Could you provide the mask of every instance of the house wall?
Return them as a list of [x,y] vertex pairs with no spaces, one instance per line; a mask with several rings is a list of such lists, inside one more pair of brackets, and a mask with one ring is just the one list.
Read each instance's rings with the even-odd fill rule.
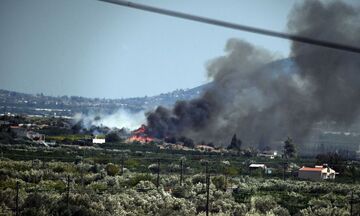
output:
[[96,139],[96,138],[92,140],[94,144],[101,144],[105,143],[105,139]]
[[26,129],[22,128],[11,128],[11,131],[15,133],[17,137],[26,137],[27,133]]
[[299,170],[299,172],[298,177],[302,179],[318,180],[321,180],[322,179],[321,174],[321,172],[313,171],[305,171]]
[[335,179],[335,172],[334,171],[330,172],[332,171],[328,172],[322,172],[322,176],[323,174],[324,179]]

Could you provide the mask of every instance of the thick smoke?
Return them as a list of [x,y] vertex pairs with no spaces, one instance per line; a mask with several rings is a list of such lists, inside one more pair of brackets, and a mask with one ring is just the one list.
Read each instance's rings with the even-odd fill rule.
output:
[[[304,113],[304,121],[311,122],[319,120],[335,121],[339,124],[350,125],[357,117],[360,106],[360,55],[352,53],[302,44],[298,43],[292,43],[292,55],[298,57],[294,59],[299,69],[300,77],[309,81],[312,87],[311,98],[314,107],[308,112]],[[289,17],[288,27],[291,32],[304,36],[356,46],[360,47],[360,8],[355,8],[340,1],[336,1],[326,4],[319,1],[308,1],[303,5],[297,5]]]
[[75,123],[81,122],[82,127],[86,129],[91,129],[91,127],[100,127],[117,128],[119,129],[124,128],[132,130],[136,129],[147,120],[145,118],[143,112],[138,112],[136,113],[130,112],[124,109],[120,109],[115,112],[110,114],[108,113],[93,113],[85,114],[79,113],[74,116]]
[[[160,137],[185,135],[199,141],[213,142],[218,145],[227,145],[235,132],[247,145],[269,145],[273,142],[284,139],[289,135],[299,142],[306,138],[316,122],[323,121],[335,121],[342,124],[351,124],[358,114],[360,94],[360,60],[359,55],[298,43],[292,44],[292,59],[278,63],[269,63],[275,60],[273,53],[236,39],[231,39],[226,43],[225,55],[215,59],[208,64],[208,74],[214,81],[201,98],[189,101],[179,101],[172,110],[160,107],[147,115],[149,130],[154,136]],[[309,37],[360,46],[360,40],[359,11],[341,2],[323,3],[319,1],[307,1],[301,5],[296,5],[290,15],[288,24],[290,32]],[[286,71],[286,66],[292,71]]]

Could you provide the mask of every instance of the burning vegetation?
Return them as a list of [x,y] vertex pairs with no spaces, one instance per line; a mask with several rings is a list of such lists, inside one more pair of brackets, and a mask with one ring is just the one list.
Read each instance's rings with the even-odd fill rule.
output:
[[146,125],[141,125],[141,127],[133,131],[132,130],[132,135],[128,138],[128,142],[137,142],[135,141],[142,143],[146,143],[154,141],[154,138],[147,135],[147,129]]

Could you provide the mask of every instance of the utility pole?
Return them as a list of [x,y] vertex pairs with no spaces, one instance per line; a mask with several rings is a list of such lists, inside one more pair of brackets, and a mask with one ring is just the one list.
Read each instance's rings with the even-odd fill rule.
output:
[[125,174],[124,173],[124,157],[122,157],[121,164],[121,175]]
[[287,156],[286,147],[285,149],[286,144],[284,144],[283,155],[283,181],[285,181],[286,177],[285,173],[286,175],[286,168]]
[[210,176],[208,168],[208,162],[206,162],[206,174],[205,172],[206,176],[206,216],[210,215],[209,214],[209,192],[210,180]]
[[[8,120],[7,119],[7,108],[5,104],[4,109],[4,114],[3,112],[4,117],[4,121]],[[6,104],[6,101],[5,102]]]
[[19,216],[19,183],[17,180],[16,185],[16,204],[15,215],[18,216]]
[[84,171],[83,167],[80,168],[81,180],[81,188],[84,189]]
[[181,168],[180,173],[180,186],[182,186],[183,182],[183,161],[181,158],[180,165],[180,170]]
[[157,188],[159,188],[160,180],[160,159],[158,159],[157,162],[158,169],[157,170]]
[[287,180],[286,179],[286,174],[285,176],[286,172],[286,163],[284,160],[283,165],[283,181]]
[[46,167],[46,162],[44,158],[42,161],[42,169],[45,169]]
[[225,177],[224,175],[225,179],[225,191],[227,191],[228,187],[228,176],[225,170]]
[[69,212],[69,203],[70,189],[70,175],[68,175],[67,180],[67,209]]
[[351,191],[350,205],[350,216],[353,216],[353,191]]
[[355,168],[354,164],[351,165],[352,175],[352,181],[354,185],[356,181],[356,166]]

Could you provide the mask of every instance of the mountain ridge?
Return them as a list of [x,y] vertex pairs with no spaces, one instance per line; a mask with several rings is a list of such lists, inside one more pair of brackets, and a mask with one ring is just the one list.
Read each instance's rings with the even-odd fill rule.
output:
[[[125,109],[132,112],[145,111],[151,110],[158,106],[172,107],[178,100],[190,100],[200,96],[205,90],[211,86],[211,82],[189,89],[179,89],[169,92],[153,96],[136,97],[117,99],[95,98],[91,98],[79,96],[47,96],[42,93],[40,94],[32,94],[6,90],[0,90],[0,105],[3,109],[0,113],[22,114],[33,115],[58,116],[66,116],[70,117],[77,113],[101,112],[106,113],[111,113],[121,109]],[[287,58],[271,62],[261,68],[266,69],[274,73],[283,72],[287,73],[294,71],[294,64],[291,58]]]

